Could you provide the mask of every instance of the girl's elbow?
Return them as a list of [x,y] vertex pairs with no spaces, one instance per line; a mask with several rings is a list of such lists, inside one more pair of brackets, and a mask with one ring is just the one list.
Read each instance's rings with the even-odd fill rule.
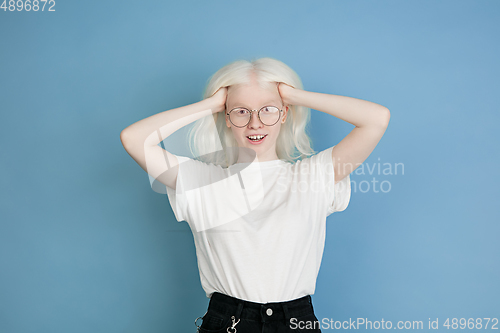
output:
[[120,135],[120,139],[122,143],[122,145],[125,145],[126,139],[126,133],[125,129],[121,131]]
[[381,113],[380,119],[382,127],[387,127],[389,123],[390,119],[390,112],[388,108],[384,107]]

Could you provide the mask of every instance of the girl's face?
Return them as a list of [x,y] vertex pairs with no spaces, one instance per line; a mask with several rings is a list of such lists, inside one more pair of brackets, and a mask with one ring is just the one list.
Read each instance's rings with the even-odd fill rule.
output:
[[[240,153],[238,163],[252,161],[255,156],[242,156],[242,150],[247,152],[252,149],[260,162],[279,159],[276,153],[276,142],[282,124],[286,119],[288,110],[288,106],[283,106],[276,82],[272,83],[268,82],[261,87],[253,75],[249,84],[240,84],[228,87],[226,106],[227,112],[239,107],[245,108],[249,110],[259,110],[265,106],[276,106],[279,110],[283,110],[279,119],[274,125],[270,126],[264,125],[259,119],[257,112],[252,112],[249,123],[243,127],[236,127],[231,123],[228,115],[226,115],[226,125],[230,127],[239,147],[248,149],[240,149]],[[263,140],[253,141],[248,136],[264,136]]]

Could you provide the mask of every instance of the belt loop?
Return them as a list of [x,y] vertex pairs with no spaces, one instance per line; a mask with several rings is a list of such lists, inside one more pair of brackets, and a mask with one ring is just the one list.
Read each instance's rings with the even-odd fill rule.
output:
[[242,312],[243,307],[244,305],[243,301],[240,300],[235,316],[235,317],[239,319]]
[[290,315],[288,310],[288,306],[283,301],[282,306],[283,310],[285,319],[285,325],[287,325],[287,327],[290,323]]

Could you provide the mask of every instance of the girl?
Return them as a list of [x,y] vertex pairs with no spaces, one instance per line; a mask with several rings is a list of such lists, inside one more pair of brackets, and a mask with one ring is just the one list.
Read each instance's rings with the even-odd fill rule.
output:
[[[321,332],[311,301],[323,253],[327,215],[346,209],[350,198],[350,173],[368,157],[383,135],[388,125],[390,114],[386,107],[370,102],[348,97],[304,91],[298,75],[282,62],[268,57],[252,61],[236,61],[222,68],[211,77],[202,101],[160,113],[134,123],[122,131],[121,140],[127,152],[151,176],[153,190],[167,194],[177,221],[188,221],[194,237],[201,283],[210,301],[198,332]],[[355,125],[354,129],[338,144],[314,155],[306,130],[311,108],[326,113]],[[174,155],[157,145],[177,129],[196,121],[190,132],[190,147],[197,159]]]

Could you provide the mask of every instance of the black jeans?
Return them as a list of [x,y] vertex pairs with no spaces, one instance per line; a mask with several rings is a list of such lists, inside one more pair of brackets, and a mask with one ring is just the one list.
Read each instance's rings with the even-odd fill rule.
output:
[[301,298],[285,302],[263,303],[250,302],[216,292],[211,297],[207,313],[203,317],[202,325],[198,328],[200,333],[294,333],[320,333],[320,323],[315,316],[310,295]]

